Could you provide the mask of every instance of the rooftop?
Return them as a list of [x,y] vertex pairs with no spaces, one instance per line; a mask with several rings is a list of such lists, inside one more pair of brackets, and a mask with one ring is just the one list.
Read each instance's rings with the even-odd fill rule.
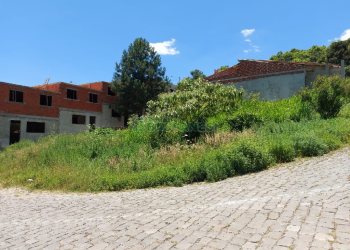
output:
[[[294,72],[300,72],[322,66],[323,68],[327,65],[321,63],[303,62],[288,62],[265,60],[239,60],[238,64],[231,67],[222,71],[215,71],[215,73],[206,79],[210,81],[231,82],[236,82],[243,79],[248,78],[248,79],[255,78],[262,76],[278,74],[282,74]],[[341,66],[330,64],[329,63],[329,67],[335,67],[339,68]]]

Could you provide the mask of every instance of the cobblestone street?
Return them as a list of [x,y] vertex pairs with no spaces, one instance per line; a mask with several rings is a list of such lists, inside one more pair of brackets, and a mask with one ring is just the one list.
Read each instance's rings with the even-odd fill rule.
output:
[[88,249],[179,249],[350,249],[350,149],[346,148],[322,157],[300,160],[262,172],[228,179],[217,183],[202,183],[175,188],[163,188],[110,193],[90,194],[31,192],[19,189],[0,189],[0,249]]

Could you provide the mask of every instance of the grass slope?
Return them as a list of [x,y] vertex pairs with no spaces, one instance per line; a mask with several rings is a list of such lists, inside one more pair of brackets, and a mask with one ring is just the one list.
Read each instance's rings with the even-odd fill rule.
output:
[[99,191],[154,187],[164,185],[179,185],[201,181],[217,181],[232,176],[263,170],[276,163],[292,161],[296,157],[321,155],[330,151],[336,149],[349,142],[350,128],[348,118],[337,118],[326,120],[316,120],[299,122],[287,121],[280,123],[271,122],[252,130],[246,130],[242,132],[220,132],[206,138],[193,145],[182,145],[178,144],[155,148],[144,142],[126,130],[120,131],[102,130],[97,133],[86,132],[76,135],[58,135],[46,137],[36,142],[26,141],[13,145],[0,154],[0,183],[5,186],[22,186],[39,189],[78,191]]

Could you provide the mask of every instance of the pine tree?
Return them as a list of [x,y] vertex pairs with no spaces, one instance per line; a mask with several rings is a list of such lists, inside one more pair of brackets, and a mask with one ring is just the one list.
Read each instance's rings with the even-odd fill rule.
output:
[[148,41],[142,38],[137,38],[131,45],[130,43],[128,50],[124,50],[120,63],[116,63],[116,70],[113,77],[112,84],[119,98],[118,99],[117,109],[124,117],[126,123],[130,115],[135,114],[140,116],[144,114],[147,102],[150,100],[154,100],[160,93],[164,92],[168,89],[170,84],[169,80],[165,75],[165,68],[161,66],[161,58],[150,45]]

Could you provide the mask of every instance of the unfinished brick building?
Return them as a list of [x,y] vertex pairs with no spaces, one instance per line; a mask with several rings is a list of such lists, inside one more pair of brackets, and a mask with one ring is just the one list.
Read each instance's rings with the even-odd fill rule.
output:
[[115,111],[117,96],[111,91],[109,82],[98,82],[79,85],[75,85],[62,82],[31,87],[24,86],[8,83],[0,82],[0,149],[16,142],[22,139],[28,139],[35,140],[45,135],[57,133],[75,133],[83,131],[87,129],[89,124],[99,127],[121,128],[124,123],[123,118]]

